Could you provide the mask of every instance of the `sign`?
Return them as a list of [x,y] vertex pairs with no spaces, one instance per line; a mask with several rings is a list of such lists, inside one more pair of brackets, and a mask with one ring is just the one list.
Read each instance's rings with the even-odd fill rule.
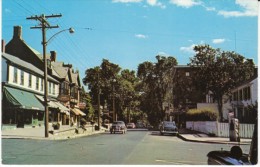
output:
[[69,97],[69,95],[59,95],[57,98],[59,101],[66,102],[70,100]]

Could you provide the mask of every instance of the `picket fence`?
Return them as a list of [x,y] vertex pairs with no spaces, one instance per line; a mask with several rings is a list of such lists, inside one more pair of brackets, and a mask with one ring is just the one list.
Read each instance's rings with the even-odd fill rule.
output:
[[[227,123],[221,123],[214,121],[199,121],[195,122],[189,121],[190,122],[186,122],[186,128],[189,129],[194,130],[208,134],[213,134],[219,137],[229,137],[229,124]],[[239,134],[240,138],[252,138],[253,134],[254,126],[254,124],[239,124]]]

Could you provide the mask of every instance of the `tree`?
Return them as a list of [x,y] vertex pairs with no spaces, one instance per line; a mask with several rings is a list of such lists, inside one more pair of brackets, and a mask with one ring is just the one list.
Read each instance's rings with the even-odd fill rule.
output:
[[164,111],[163,110],[163,102],[172,95],[172,85],[173,79],[172,79],[175,68],[173,67],[178,64],[177,63],[176,59],[173,57],[167,57],[157,55],[156,58],[157,62],[156,63],[148,62],[147,61],[140,64],[139,63],[137,75],[139,78],[141,82],[138,86],[140,91],[142,92],[141,98],[141,110],[142,110],[147,114],[149,122],[154,125],[159,124],[159,121],[164,119],[165,115]]
[[201,90],[206,93],[210,91],[213,93],[213,98],[217,101],[218,105],[219,116],[221,121],[223,120],[222,107],[223,109],[223,95],[230,93],[231,89],[241,82],[251,78],[254,73],[254,64],[252,60],[246,59],[242,56],[237,53],[230,51],[222,51],[219,49],[215,49],[207,45],[199,45],[194,47],[196,54],[193,58],[190,59],[190,64],[196,72],[193,76],[193,80],[197,88]]
[[93,68],[87,69],[83,81],[84,84],[87,85],[90,90],[90,94],[93,100],[94,104],[97,104],[98,94],[99,90],[101,92],[100,97],[100,102],[101,106],[105,106],[105,102],[108,104],[108,108],[111,112],[113,109],[113,96],[116,102],[115,105],[117,115],[118,113],[118,118],[122,120],[127,117],[122,113],[136,98],[135,85],[138,80],[135,75],[135,71],[131,71],[127,69],[121,71],[121,67],[119,65],[112,63],[105,59],[103,59],[101,65]]

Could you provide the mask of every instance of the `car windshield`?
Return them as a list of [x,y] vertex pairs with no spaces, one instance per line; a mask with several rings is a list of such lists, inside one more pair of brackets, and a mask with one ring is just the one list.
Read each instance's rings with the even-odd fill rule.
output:
[[165,121],[164,126],[175,126],[175,123],[173,122],[166,122]]

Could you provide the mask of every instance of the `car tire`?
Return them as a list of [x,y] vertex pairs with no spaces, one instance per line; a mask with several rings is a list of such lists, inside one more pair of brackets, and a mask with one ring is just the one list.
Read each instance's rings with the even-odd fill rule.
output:
[[161,132],[160,134],[163,136],[164,134]]

